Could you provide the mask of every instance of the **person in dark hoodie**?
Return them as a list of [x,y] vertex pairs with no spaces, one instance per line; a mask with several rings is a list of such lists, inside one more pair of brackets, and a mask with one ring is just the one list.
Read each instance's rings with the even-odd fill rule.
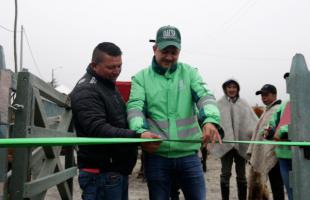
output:
[[[240,86],[236,80],[230,79],[223,83],[222,87],[225,95],[217,102],[221,116],[221,125],[223,128],[225,133],[224,140],[250,140],[253,132],[258,121],[257,116],[247,102],[239,96]],[[216,157],[221,159],[222,168],[221,169],[220,182],[222,198],[224,200],[229,200],[229,189],[232,166],[233,162],[235,162],[235,167],[237,176],[238,200],[245,200],[247,196],[247,184],[245,167],[247,158],[247,154],[246,153],[248,146],[247,144],[237,144],[229,143],[231,144],[216,145],[210,149],[211,153]]]
[[[73,114],[73,119],[76,131],[78,137],[112,138],[136,138],[140,137],[159,138],[155,135],[143,134],[138,134],[134,131],[128,129],[126,106],[124,101],[116,87],[115,82],[121,71],[122,64],[121,51],[119,47],[112,43],[108,42],[104,42],[97,45],[93,52],[91,63],[88,65],[86,74],[80,79],[73,90],[70,95]],[[137,144],[107,144],[109,145],[80,146],[77,153],[79,172],[79,182],[80,186],[83,191],[82,196],[83,200],[128,200],[128,174],[131,174],[137,158]]]

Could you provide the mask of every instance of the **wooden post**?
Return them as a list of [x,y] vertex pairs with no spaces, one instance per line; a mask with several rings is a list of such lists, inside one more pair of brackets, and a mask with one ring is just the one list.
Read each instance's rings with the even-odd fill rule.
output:
[[[290,75],[287,79],[287,91],[290,95],[291,107],[292,114],[291,119],[291,125],[289,125],[289,139],[293,141],[310,141],[310,74],[307,67],[304,56],[301,54],[297,54],[293,57]],[[293,196],[295,200],[300,200],[309,199],[310,179],[310,160],[306,159],[304,153],[304,149],[299,147],[293,147],[292,150],[292,172],[290,176],[290,184],[293,189]]]
[[[18,75],[18,79],[17,88],[18,93],[16,97],[15,104],[23,105],[23,109],[17,110],[15,121],[13,128],[11,137],[26,138],[28,133],[27,127],[31,124],[31,118],[29,113],[32,113],[33,96],[32,89],[30,84],[32,80],[30,79],[32,78],[29,73],[20,72]],[[31,148],[15,148],[14,151],[13,158],[12,173],[10,189],[11,199],[18,200],[22,200],[24,195],[24,183],[30,180],[30,171],[29,164],[30,158]]]

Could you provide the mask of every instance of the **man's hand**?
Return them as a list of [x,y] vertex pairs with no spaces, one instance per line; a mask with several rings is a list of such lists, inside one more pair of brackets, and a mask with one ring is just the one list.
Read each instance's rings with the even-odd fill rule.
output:
[[275,136],[272,138],[276,141],[281,141],[281,139],[280,139],[278,134],[277,133],[273,135]]
[[202,132],[203,130],[203,143],[205,147],[207,147],[207,143],[209,143],[211,141],[213,145],[216,141],[219,141],[220,144],[222,144],[222,140],[220,135],[216,127],[211,123],[206,123],[203,127]]
[[[159,147],[161,143],[162,142],[143,142],[142,144],[141,142],[142,149],[149,153],[154,153]],[[147,131],[147,132],[142,133],[140,137],[143,138],[149,138],[160,139],[161,137],[153,133]]]
[[270,127],[265,128],[263,135],[263,137],[267,140],[274,140],[275,138],[274,139],[275,133],[275,129],[273,127],[269,126]]

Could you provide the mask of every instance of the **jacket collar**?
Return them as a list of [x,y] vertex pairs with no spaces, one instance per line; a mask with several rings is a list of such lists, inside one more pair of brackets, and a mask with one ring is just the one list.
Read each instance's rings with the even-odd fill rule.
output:
[[270,104],[271,105],[266,106],[266,110],[268,110],[274,106],[282,103],[282,101],[280,100],[275,100],[275,101]]
[[152,69],[157,73],[161,75],[164,75],[167,71],[168,70],[169,70],[170,74],[174,73],[175,72],[177,68],[177,64],[176,63],[174,64],[169,68],[167,68],[169,69],[163,67],[158,64],[155,59],[155,56],[153,56],[152,63]]
[[98,79],[98,81],[103,83],[104,84],[109,86],[115,88],[115,82],[108,79],[105,79],[100,76],[96,74],[96,72],[92,69],[91,64],[89,64],[86,70],[88,74],[96,78],[97,81]]
[[236,103],[236,101],[240,98],[237,96],[233,98],[230,97],[225,94],[225,98],[228,99],[226,100],[232,103]]

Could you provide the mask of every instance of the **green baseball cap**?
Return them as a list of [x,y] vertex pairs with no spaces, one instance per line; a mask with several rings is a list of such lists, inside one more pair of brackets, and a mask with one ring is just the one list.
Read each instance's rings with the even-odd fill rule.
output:
[[171,26],[167,25],[169,26],[164,26],[160,28],[157,32],[156,36],[156,40],[155,42],[161,50],[169,46],[174,46],[179,49],[181,49],[181,38],[180,31],[175,27]]

